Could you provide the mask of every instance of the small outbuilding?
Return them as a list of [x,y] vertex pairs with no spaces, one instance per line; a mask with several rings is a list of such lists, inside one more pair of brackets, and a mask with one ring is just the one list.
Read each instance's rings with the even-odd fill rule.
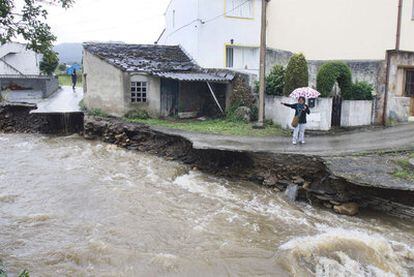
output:
[[202,116],[216,116],[222,114],[226,108],[232,88],[231,82],[235,76],[232,72],[226,71],[202,69],[178,46],[117,44],[107,43],[85,43],[83,57],[85,104],[88,109],[97,109],[114,116],[123,116],[130,112],[145,111],[152,117],[179,117],[184,118]]

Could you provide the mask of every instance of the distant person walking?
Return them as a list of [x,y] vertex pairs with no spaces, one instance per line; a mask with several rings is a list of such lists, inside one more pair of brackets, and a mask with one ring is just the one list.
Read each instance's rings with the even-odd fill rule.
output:
[[75,68],[72,72],[71,77],[72,82],[72,86],[73,90],[75,90],[77,82],[77,75],[76,70]]
[[305,144],[305,128],[307,121],[307,114],[310,114],[310,110],[309,108],[305,103],[305,97],[299,97],[298,102],[299,103],[292,104],[282,103],[282,104],[295,110],[295,117],[292,123],[292,127],[294,127],[293,137],[292,142],[295,146],[299,141],[301,144]]

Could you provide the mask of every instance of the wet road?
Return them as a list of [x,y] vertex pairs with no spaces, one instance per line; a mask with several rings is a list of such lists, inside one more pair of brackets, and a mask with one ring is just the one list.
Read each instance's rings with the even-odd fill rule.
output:
[[76,136],[64,137],[52,137],[29,135],[0,135],[0,257],[9,272],[15,273],[27,268],[33,276],[316,276],[414,276],[414,223],[395,219],[376,214],[363,214],[359,217],[338,216],[328,211],[315,208],[304,203],[289,203],[281,193],[246,182],[232,182],[191,170],[184,165],[144,154],[122,150],[112,145],[86,141]]
[[38,108],[31,113],[67,113],[80,112],[81,110],[79,104],[83,97],[83,89],[78,87],[74,90],[70,87],[65,86],[48,98],[44,99],[37,103]]

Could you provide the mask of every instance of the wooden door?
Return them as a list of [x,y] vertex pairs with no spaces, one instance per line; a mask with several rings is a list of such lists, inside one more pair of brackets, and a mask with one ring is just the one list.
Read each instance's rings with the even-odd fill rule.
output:
[[342,101],[342,97],[338,95],[336,96],[334,96],[332,102],[332,115],[331,126],[334,127],[340,127],[341,121],[341,117]]
[[414,96],[412,96],[411,99],[411,116],[414,116]]
[[161,79],[161,116],[165,117],[176,116],[178,112],[178,101],[179,85],[178,81],[165,79]]

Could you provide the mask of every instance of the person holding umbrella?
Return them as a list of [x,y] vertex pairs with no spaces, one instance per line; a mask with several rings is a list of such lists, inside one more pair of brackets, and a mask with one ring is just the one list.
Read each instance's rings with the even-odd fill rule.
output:
[[310,114],[310,110],[309,108],[305,103],[305,97],[301,96],[298,100],[298,103],[293,104],[283,103],[282,104],[295,110],[295,115],[294,119],[292,123],[292,127],[294,127],[293,137],[292,142],[295,146],[299,140],[300,144],[305,144],[305,128],[307,121],[307,117],[306,119],[307,114]]
[[305,144],[305,132],[307,120],[307,115],[311,113],[308,105],[306,105],[306,98],[312,98],[314,99],[320,96],[320,93],[312,88],[308,87],[299,88],[294,91],[289,96],[298,100],[298,102],[294,104],[282,103],[282,104],[295,110],[295,114],[294,118],[292,122],[292,126],[294,129],[292,142],[295,146],[299,141],[301,144]]
[[73,69],[71,76],[72,82],[72,87],[75,92],[75,90],[77,82],[77,76],[76,69]]

